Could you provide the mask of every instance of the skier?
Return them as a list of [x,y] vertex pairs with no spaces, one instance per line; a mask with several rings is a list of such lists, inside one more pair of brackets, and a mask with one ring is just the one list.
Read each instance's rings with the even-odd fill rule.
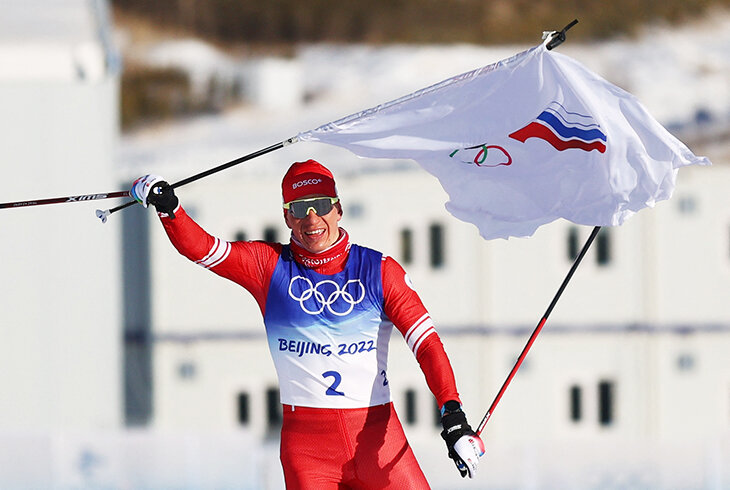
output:
[[283,415],[280,454],[287,489],[371,488],[426,489],[429,485],[409,446],[391,400],[387,376],[388,343],[393,325],[401,332],[420,365],[428,385],[441,408],[443,431],[449,457],[453,459],[462,477],[473,478],[485,446],[467,422],[456,387],[452,368],[430,317],[402,267],[395,260],[376,251],[351,243],[348,233],[338,225],[343,213],[333,176],[327,168],[313,160],[293,163],[282,180],[284,220],[292,232],[288,245],[258,241],[224,241],[207,233],[187,215],[170,185],[157,175],[145,175],[134,182],[131,193],[143,206],[154,205],[172,245],[186,258],[244,287],[253,295],[262,313],[270,350],[278,375]]

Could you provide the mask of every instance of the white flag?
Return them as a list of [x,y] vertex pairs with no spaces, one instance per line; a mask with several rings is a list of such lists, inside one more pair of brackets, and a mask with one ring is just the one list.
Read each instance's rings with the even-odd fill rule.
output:
[[698,157],[660,125],[632,95],[601,78],[571,58],[546,49],[546,42],[508,59],[465,73],[401,98],[299,134],[299,140],[318,141],[343,147],[363,157],[412,159],[438,178],[450,198],[445,207],[457,218],[475,224],[485,239],[531,236],[540,225],[562,218],[584,225],[619,225],[636,211],[671,197],[679,167],[694,164],[711,164],[706,158]]

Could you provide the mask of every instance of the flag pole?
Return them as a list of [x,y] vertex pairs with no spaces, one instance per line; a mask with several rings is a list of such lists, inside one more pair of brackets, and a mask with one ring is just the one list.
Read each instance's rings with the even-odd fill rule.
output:
[[560,31],[553,34],[553,38],[546,45],[546,49],[551,50],[556,47],[563,43],[566,39],[566,32],[571,28],[578,23],[578,19],[574,19]]
[[533,343],[541,331],[556,304],[576,270],[585,255],[593,242],[601,227],[595,226],[580,252],[574,261],[569,271],[540,321],[527,342],[516,362],[478,427],[476,431],[477,435],[481,434],[507,388],[522,364]]

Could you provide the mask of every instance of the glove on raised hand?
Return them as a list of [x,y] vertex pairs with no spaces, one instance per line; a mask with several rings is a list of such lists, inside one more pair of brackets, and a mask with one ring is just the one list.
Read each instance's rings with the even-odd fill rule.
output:
[[459,403],[453,400],[445,403],[442,409],[442,425],[444,429],[440,434],[446,443],[449,457],[453,459],[462,477],[474,478],[480,457],[484,455],[485,451],[484,443],[469,425]]
[[179,201],[171,186],[159,176],[155,175],[146,175],[137,179],[133,184],[130,193],[133,198],[139,202],[146,208],[150,203],[154,206],[158,213],[164,213],[174,218],[173,212],[178,205]]

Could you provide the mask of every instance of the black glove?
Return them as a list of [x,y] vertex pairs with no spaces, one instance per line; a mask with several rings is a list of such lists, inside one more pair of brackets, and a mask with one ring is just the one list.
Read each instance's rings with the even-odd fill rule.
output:
[[[484,444],[468,423],[465,415],[461,408],[459,402],[451,400],[445,403],[443,408],[442,425],[444,429],[441,433],[442,438],[445,440],[449,456],[454,462],[462,477],[468,476],[473,479],[479,457],[484,454]],[[466,450],[460,448],[461,454],[454,447],[463,436],[468,436],[469,443]]]
[[155,207],[158,213],[165,213],[169,215],[171,219],[174,219],[174,210],[177,208],[179,201],[172,187],[165,181],[161,181],[155,184],[154,184],[147,197],[147,202]]

